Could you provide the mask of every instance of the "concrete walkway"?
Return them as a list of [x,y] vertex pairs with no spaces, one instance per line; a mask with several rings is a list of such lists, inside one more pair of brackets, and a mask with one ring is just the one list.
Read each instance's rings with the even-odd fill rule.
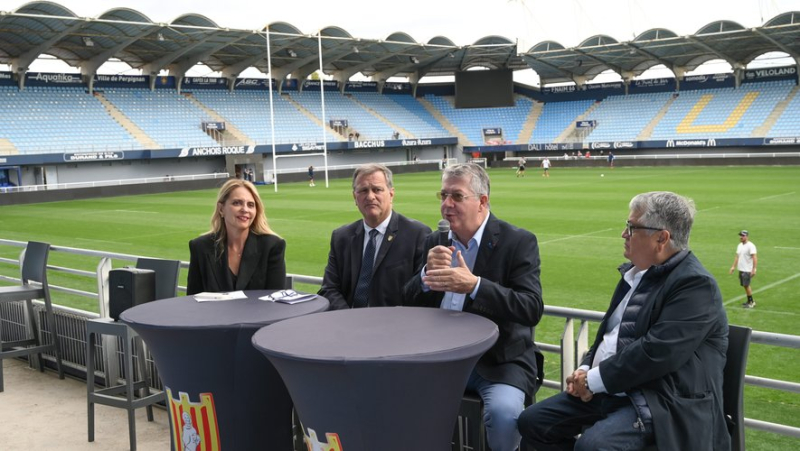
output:
[[[15,359],[7,359],[3,361],[4,392],[0,393],[0,449],[4,451],[42,451],[47,450],[70,451],[121,451],[130,449],[126,410],[100,405],[95,405],[95,442],[87,442],[87,395],[85,382],[72,379],[59,380],[56,373],[47,371],[42,373],[29,367],[26,362]],[[137,451],[166,451],[170,449],[168,418],[165,409],[154,407],[154,421],[148,423],[144,407],[136,410]]]

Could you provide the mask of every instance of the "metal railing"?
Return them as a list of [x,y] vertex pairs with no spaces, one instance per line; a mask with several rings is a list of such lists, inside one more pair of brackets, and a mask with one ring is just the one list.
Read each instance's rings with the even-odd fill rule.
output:
[[[800,152],[752,152],[754,153],[718,152],[703,153],[697,152],[685,152],[687,153],[669,154],[637,154],[615,155],[615,160],[649,160],[672,159],[719,159],[742,158],[767,158],[800,157]],[[597,154],[589,157],[568,155],[566,159],[564,156],[559,156],[547,157],[552,160],[571,161],[579,161],[588,160],[603,161],[607,160],[608,155],[601,155]],[[516,162],[519,160],[520,156],[507,156],[502,160]],[[539,157],[535,155],[526,156],[527,159],[535,161],[544,157]]]
[[[62,342],[62,357],[67,370],[85,378],[86,336],[85,322],[90,319],[108,315],[108,274],[113,260],[135,262],[140,256],[58,246],[52,246],[51,251],[96,258],[98,262],[94,272],[48,265],[48,270],[96,279],[98,291],[93,292],[50,284],[51,293],[61,292],[96,299],[98,303],[99,314],[57,305],[53,306],[57,317],[56,322]],[[544,306],[544,317],[565,320],[558,344],[536,343],[542,351],[558,355],[560,371],[557,379],[545,379],[544,386],[562,391],[565,376],[572,373],[589,347],[589,323],[602,321],[603,312],[552,306]],[[753,331],[750,343],[800,350],[800,336],[758,331]],[[113,381],[119,377],[120,357],[116,347],[118,342],[103,341],[101,354],[103,360],[97,368]],[[748,385],[800,394],[800,383],[747,375],[744,381]],[[787,425],[745,418],[745,427],[800,438],[800,428]],[[0,320],[4,321],[3,334],[22,333],[19,325],[24,317],[23,308],[15,309],[4,306],[0,313]],[[289,274],[294,284],[320,285],[323,279],[315,276]],[[39,302],[37,315],[45,343],[52,339],[50,332],[42,321],[41,304]],[[155,388],[160,389],[156,368],[148,355],[148,367]],[[0,246],[9,246],[24,249],[27,243],[16,241],[0,239]],[[19,267],[20,260],[0,258],[0,270],[7,265]],[[19,278],[7,275],[7,271],[0,273],[0,281],[19,284]],[[54,368],[54,357],[46,354],[46,358]],[[181,262],[181,267],[188,270],[188,262]],[[185,287],[179,285],[179,291],[185,294]],[[3,341],[13,339],[4,335]]]
[[87,188],[96,187],[156,183],[214,179],[223,178],[228,179],[229,173],[208,173],[210,174],[178,175],[168,175],[155,177],[126,179],[107,180],[50,184],[42,185],[29,185],[6,187],[0,187],[0,192],[30,192],[50,190],[65,189]]

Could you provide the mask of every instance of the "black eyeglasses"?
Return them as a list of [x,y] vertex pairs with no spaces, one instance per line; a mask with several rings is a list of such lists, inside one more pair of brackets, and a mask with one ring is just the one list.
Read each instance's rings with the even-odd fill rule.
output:
[[459,203],[463,202],[466,198],[475,197],[480,197],[480,195],[467,195],[459,193],[449,193],[444,191],[436,192],[436,197],[441,201],[445,201],[449,196],[454,202]]
[[626,231],[629,236],[632,236],[634,230],[640,229],[647,230],[661,231],[665,229],[643,226],[635,225],[630,221],[626,221]]

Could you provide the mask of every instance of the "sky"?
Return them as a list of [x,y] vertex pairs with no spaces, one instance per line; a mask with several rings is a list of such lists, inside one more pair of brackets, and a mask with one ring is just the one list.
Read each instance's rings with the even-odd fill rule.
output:
[[[95,17],[112,8],[127,7],[139,11],[155,22],[170,22],[181,15],[191,13],[204,15],[222,27],[237,29],[260,29],[272,22],[288,22],[304,33],[315,33],[318,29],[329,26],[341,27],[353,36],[368,39],[383,39],[397,31],[405,32],[418,42],[426,42],[436,36],[447,36],[457,45],[468,45],[485,36],[498,35],[518,42],[518,52],[525,52],[539,42],[552,39],[567,47],[577,46],[585,39],[598,34],[608,35],[620,41],[627,41],[652,28],[667,28],[680,35],[693,34],[705,25],[715,20],[732,20],[746,27],[758,27],[781,12],[800,11],[800,0],[486,0],[405,0],[393,2],[378,0],[297,0],[284,2],[243,0],[139,0],[134,2],[121,0],[55,0],[81,17]],[[14,11],[26,1],[0,0],[0,11]]]

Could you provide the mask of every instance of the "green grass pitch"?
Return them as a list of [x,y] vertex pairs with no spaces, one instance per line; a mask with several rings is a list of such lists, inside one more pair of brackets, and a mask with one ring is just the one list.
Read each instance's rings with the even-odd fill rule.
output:
[[[622,262],[623,241],[620,237],[628,211],[631,196],[644,191],[669,190],[695,199],[698,211],[689,245],[720,284],[731,323],[771,332],[796,334],[800,309],[800,167],[747,167],[585,168],[563,169],[555,166],[547,179],[533,166],[524,178],[516,178],[512,168],[489,169],[492,181],[491,209],[498,217],[536,233],[540,243],[544,304],[604,311],[619,276],[615,268]],[[188,241],[207,230],[217,191],[199,191],[0,207],[0,237],[13,240],[41,240],[57,245],[173,259],[188,260]],[[272,228],[287,240],[287,267],[289,273],[322,276],[332,229],[360,218],[351,194],[350,179],[332,180],[327,190],[320,170],[316,188],[303,183],[281,184],[276,194],[272,186],[259,187]],[[440,174],[433,172],[395,176],[395,210],[435,228],[440,217],[435,192],[440,188]],[[746,416],[800,427],[800,395],[746,387]],[[741,308],[744,293],[735,275],[728,275],[741,228],[749,230],[759,256],[758,275],[753,282],[757,307],[749,311]],[[747,371],[752,375],[796,381],[800,363],[796,351],[752,345]],[[748,450],[797,449],[798,440],[748,430]],[[545,318],[537,329],[537,340],[555,344],[563,322],[555,318]],[[98,260],[77,258],[54,253],[50,264],[94,270]],[[51,272],[51,283],[95,291],[93,282]],[[96,301],[56,293],[56,302],[97,312]],[[548,355],[547,378],[558,379],[555,359]],[[2,246],[0,255],[15,259],[19,250]],[[539,397],[550,395],[545,389]]]

